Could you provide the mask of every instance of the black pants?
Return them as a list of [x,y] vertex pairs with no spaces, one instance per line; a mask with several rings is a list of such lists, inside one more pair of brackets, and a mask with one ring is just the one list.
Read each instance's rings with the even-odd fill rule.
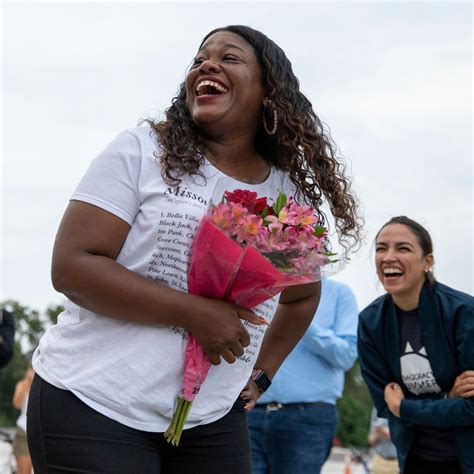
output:
[[429,461],[417,458],[410,454],[409,454],[405,462],[403,474],[462,474],[460,464],[456,461]]
[[213,423],[196,427],[183,432],[179,446],[174,447],[166,441],[162,433],[151,433],[132,429],[102,415],[89,407],[70,392],[56,388],[36,375],[30,392],[28,408],[28,440],[35,474],[78,473],[147,474],[250,474],[250,444],[243,400],[238,400],[231,411],[221,419]]

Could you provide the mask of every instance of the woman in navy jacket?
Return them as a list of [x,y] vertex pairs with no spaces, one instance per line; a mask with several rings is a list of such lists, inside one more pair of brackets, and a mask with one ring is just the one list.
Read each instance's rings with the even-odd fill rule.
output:
[[431,239],[427,231],[420,225],[407,217],[402,216],[393,218],[382,227],[376,237],[376,267],[378,276],[387,293],[373,302],[360,314],[358,344],[362,375],[367,384],[379,416],[388,418],[392,440],[397,448],[400,469],[404,474],[423,473],[474,473],[474,298],[435,281],[432,274],[433,254]]

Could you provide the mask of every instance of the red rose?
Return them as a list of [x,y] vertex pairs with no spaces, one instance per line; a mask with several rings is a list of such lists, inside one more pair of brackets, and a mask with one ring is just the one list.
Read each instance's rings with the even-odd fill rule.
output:
[[267,205],[267,198],[265,197],[261,197],[263,198],[258,198],[255,203],[254,211],[252,211],[256,214],[260,214]]
[[240,204],[251,212],[256,214],[260,214],[267,204],[267,197],[257,198],[257,193],[252,191],[237,189],[232,192],[226,191],[225,194],[226,201]]

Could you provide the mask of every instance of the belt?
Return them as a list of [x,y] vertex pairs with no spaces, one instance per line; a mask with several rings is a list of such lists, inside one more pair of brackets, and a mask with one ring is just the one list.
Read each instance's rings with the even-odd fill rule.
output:
[[285,404],[278,402],[271,402],[266,404],[256,404],[254,409],[264,409],[267,411],[276,411],[290,409],[305,408],[313,406],[326,406],[331,407],[335,405],[324,402],[319,402],[297,403],[289,403]]

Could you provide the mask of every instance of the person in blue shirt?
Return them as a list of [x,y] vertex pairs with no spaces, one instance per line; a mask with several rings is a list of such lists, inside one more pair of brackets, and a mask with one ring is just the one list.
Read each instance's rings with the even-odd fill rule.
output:
[[311,324],[304,336],[279,369],[275,376],[269,389],[258,399],[254,409],[247,414],[251,437],[253,474],[296,474],[310,472],[314,474],[319,473],[330,452],[336,431],[338,418],[336,406],[336,401],[341,397],[344,383],[344,373],[351,368],[357,358],[356,339],[358,310],[355,298],[349,287],[342,283],[325,278],[322,282],[322,292],[319,306]]

